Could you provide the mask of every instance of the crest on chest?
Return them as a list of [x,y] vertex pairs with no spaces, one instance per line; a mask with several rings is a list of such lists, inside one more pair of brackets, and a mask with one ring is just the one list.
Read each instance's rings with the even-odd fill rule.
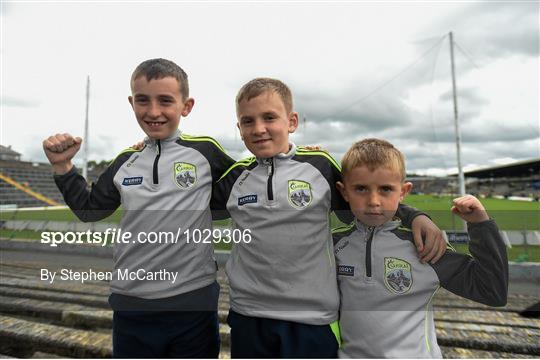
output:
[[186,190],[192,188],[195,184],[197,180],[197,169],[195,165],[187,163],[181,162],[174,162],[174,178],[175,182],[180,189]]
[[302,209],[307,207],[311,204],[312,200],[312,196],[311,185],[307,182],[302,181],[298,180],[288,180],[288,197],[290,204],[294,207],[298,209]]
[[385,257],[384,260],[384,282],[387,289],[396,294],[403,294],[407,292],[411,287],[413,282],[411,265],[407,261],[397,258],[389,257]]

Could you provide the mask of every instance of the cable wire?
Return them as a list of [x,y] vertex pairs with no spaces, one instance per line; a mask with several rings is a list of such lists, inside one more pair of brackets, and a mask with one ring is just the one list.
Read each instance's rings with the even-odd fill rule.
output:
[[395,75],[386,81],[377,86],[376,88],[364,96],[342,109],[338,111],[333,114],[334,117],[340,115],[346,111],[364,101],[384,87],[386,86],[399,77],[413,66],[422,60],[432,51],[444,40],[447,35],[443,35],[440,39],[435,45],[431,47],[426,51],[418,58],[403,69]]

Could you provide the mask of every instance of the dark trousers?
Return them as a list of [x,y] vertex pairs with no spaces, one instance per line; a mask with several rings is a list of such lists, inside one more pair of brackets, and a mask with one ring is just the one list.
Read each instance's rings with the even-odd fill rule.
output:
[[113,320],[113,357],[118,358],[217,358],[220,350],[219,327],[217,311],[114,311]]
[[289,321],[245,316],[230,310],[227,321],[231,329],[231,358],[336,358],[339,345],[337,339],[329,325],[310,325]]

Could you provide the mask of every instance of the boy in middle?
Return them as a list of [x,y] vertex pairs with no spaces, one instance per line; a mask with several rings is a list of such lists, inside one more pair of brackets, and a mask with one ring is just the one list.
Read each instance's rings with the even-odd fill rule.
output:
[[[236,98],[238,125],[244,144],[255,156],[238,162],[228,169],[215,186],[211,207],[215,210],[226,210],[239,231],[251,230],[252,240],[248,243],[239,243],[234,245],[226,270],[230,283],[230,310],[228,320],[231,330],[231,357],[266,357],[279,358],[308,357],[329,358],[336,357],[339,344],[339,333],[337,325],[339,299],[329,215],[333,210],[340,220],[347,223],[353,219],[346,203],[336,188],[336,183],[341,180],[340,167],[330,155],[323,151],[308,151],[289,142],[289,134],[297,130],[298,114],[293,111],[292,96],[288,87],[278,79],[258,78],[244,84]],[[402,207],[399,215],[405,225],[418,227],[424,232],[432,231],[435,226],[428,218],[412,208]],[[424,249],[430,260],[438,258],[447,246],[442,237],[431,243],[430,249]]]

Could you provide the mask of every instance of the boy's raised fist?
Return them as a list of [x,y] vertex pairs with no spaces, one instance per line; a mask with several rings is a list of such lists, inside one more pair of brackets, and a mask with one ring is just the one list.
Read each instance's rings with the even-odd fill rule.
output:
[[479,200],[475,197],[471,195],[465,195],[465,196],[457,198],[453,200],[453,205],[451,211],[455,214],[459,216],[464,220],[471,223],[475,223],[483,221],[490,220],[485,209]]
[[79,137],[74,137],[67,133],[62,134],[57,134],[49,137],[43,141],[43,149],[56,174],[63,174],[69,171],[72,167],[71,160],[79,150],[83,140]]

